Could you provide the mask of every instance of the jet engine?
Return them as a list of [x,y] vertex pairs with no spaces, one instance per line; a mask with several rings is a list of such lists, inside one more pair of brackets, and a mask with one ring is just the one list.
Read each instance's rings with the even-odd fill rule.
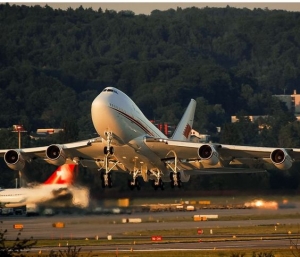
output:
[[66,156],[62,146],[61,145],[57,145],[53,144],[54,145],[50,145],[46,150],[46,157],[47,157],[46,161],[51,164],[58,166],[60,166],[66,163]]
[[8,150],[4,155],[4,159],[8,167],[14,170],[21,170],[24,168],[25,164],[25,160],[20,151],[18,150]]
[[214,166],[215,165],[219,162],[219,155],[218,153],[212,145],[209,145],[205,144],[201,146],[198,151],[198,154],[201,159],[201,162],[203,162],[208,165]]
[[290,168],[291,168],[292,164],[292,159],[288,154],[285,149],[277,149],[273,151],[272,151],[270,155],[270,158],[272,162],[277,168],[282,170],[286,170]]

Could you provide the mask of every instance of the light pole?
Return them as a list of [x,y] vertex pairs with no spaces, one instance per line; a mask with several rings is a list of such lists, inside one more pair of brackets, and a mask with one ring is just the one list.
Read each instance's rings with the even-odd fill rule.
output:
[[[21,149],[21,133],[28,132],[24,129],[23,125],[13,125],[13,129],[12,132],[14,132],[18,133],[18,148]],[[20,187],[22,187],[22,181],[21,179],[22,175],[22,171],[19,171],[19,179]],[[17,184],[16,182],[16,186],[17,188]]]
[[20,150],[21,148],[21,133],[26,132],[28,132],[24,129],[23,125],[13,125],[13,131],[11,132],[17,132],[18,134],[18,146]]

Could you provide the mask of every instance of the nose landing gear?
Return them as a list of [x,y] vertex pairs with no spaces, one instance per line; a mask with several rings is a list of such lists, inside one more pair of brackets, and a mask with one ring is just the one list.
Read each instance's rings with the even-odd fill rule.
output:
[[106,132],[107,142],[107,146],[104,147],[104,172],[102,168],[101,174],[102,186],[103,188],[107,187],[111,188],[112,186],[111,171],[117,164],[116,162],[111,168],[109,165],[109,157],[113,155],[114,153],[114,149],[111,145],[112,139],[112,132]]

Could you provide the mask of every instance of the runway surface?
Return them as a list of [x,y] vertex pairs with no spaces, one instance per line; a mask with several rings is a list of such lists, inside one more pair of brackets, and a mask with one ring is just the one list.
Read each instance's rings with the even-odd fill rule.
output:
[[[182,250],[220,249],[257,248],[267,248],[271,249],[280,248],[284,248],[288,249],[291,243],[289,239],[279,239],[256,238],[255,240],[247,241],[236,239],[231,241],[221,242],[205,242],[201,240],[201,235],[197,235],[197,230],[201,228],[206,234],[211,230],[223,227],[233,227],[256,226],[283,224],[299,224],[300,220],[296,218],[276,218],[278,216],[292,214],[296,215],[300,213],[300,208],[298,204],[296,208],[290,209],[268,210],[254,209],[204,210],[192,212],[174,212],[152,213],[137,213],[129,215],[122,214],[116,215],[89,215],[85,216],[73,215],[60,215],[49,217],[42,216],[38,217],[17,217],[19,216],[0,217],[3,222],[0,226],[1,230],[9,230],[5,238],[13,240],[17,237],[18,230],[12,227],[17,224],[22,224],[24,227],[20,238],[49,239],[59,240],[64,239],[70,240],[73,239],[87,239],[96,241],[94,246],[83,246],[84,250],[88,250],[115,251],[117,247],[119,251],[138,250],[148,250],[150,251],[171,249]],[[150,235],[148,244],[139,245],[134,243],[136,237],[128,236],[128,240],[132,240],[132,245],[125,244],[111,245],[108,236],[112,236],[112,240],[119,238],[126,238],[126,234],[135,231],[146,231],[159,230],[171,230],[173,229],[190,229],[195,231],[195,242],[183,243],[178,237],[178,242],[172,243],[166,243],[167,240],[159,242],[151,242]],[[214,220],[198,222],[193,221],[193,214],[218,214],[220,218],[222,217],[254,215],[274,215],[274,218],[265,220],[232,220],[226,221]],[[141,218],[143,223],[122,223],[122,219]],[[57,222],[61,222],[65,224],[65,228],[56,228],[52,225]],[[177,218],[182,220],[183,216],[191,220],[189,221],[176,221]],[[97,245],[96,238],[102,243]],[[174,221],[166,222],[171,217]],[[140,236],[136,236],[137,241]]]

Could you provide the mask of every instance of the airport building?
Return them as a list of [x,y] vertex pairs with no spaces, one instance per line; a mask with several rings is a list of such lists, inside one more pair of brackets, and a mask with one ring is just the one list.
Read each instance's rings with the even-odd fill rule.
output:
[[[298,95],[296,90],[294,90],[292,95],[273,95],[273,96],[278,98],[281,101],[285,103],[288,109],[288,110],[293,112],[298,121],[300,121],[300,95],[299,93]],[[259,115],[255,116],[251,115],[249,116],[245,116],[252,122],[258,121],[257,120],[257,119],[262,118],[266,118],[269,116],[263,115]],[[238,116],[231,116],[231,122],[234,123],[239,121],[240,120],[236,117]]]
[[300,120],[300,94],[297,94],[297,92],[298,91],[294,90],[292,95],[274,95],[274,97],[276,97],[281,101],[285,103],[288,109],[289,110],[293,112],[298,121]]
[[50,135],[56,134],[60,132],[62,132],[65,130],[61,128],[39,128],[41,129],[37,129],[37,131],[30,134],[30,138],[33,139],[37,140],[40,139],[44,139],[48,137]]

